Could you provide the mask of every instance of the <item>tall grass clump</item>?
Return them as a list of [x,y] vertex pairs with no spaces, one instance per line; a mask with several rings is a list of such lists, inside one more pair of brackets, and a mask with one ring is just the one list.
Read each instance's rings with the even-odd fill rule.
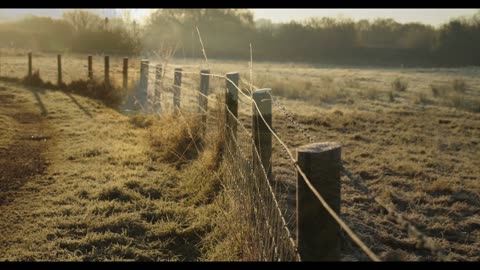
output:
[[89,80],[77,80],[67,84],[65,88],[76,94],[100,100],[106,105],[110,107],[117,108],[121,105],[123,98],[122,90],[116,86],[113,82],[104,82],[97,79],[93,79]]
[[31,76],[26,76],[20,81],[26,85],[35,87],[50,88],[57,88],[50,82],[44,82],[40,75],[40,71],[38,70],[37,70],[33,72]]
[[398,77],[391,83],[392,88],[394,91],[398,91],[402,92],[406,91],[408,87],[408,83],[405,79]]
[[436,97],[440,97],[444,96],[447,92],[447,87],[446,87],[443,85],[435,84],[431,84],[430,86],[432,93],[433,96]]
[[460,93],[464,93],[467,91],[468,87],[467,83],[462,79],[457,78],[446,83],[440,84],[431,84],[430,86],[433,96],[437,97],[441,97],[446,96],[452,93],[453,92]]
[[421,105],[431,104],[432,102],[427,96],[427,94],[423,92],[419,92],[415,95],[413,100],[414,104],[423,104]]
[[157,121],[150,127],[149,134],[150,143],[154,149],[156,154],[155,158],[165,162],[173,163],[179,166],[188,163],[198,156],[199,146],[201,142],[200,131],[200,125],[198,119],[193,117],[184,118],[185,122],[178,118],[180,116],[169,115],[162,115],[158,121]]
[[446,83],[440,84],[431,84],[430,86],[432,93],[433,97],[439,98],[441,104],[457,109],[469,111],[474,112],[480,112],[480,99],[472,96],[468,96],[466,92],[468,90],[468,86],[466,82],[462,79],[455,79]]
[[393,92],[394,91],[389,91],[391,92],[388,92],[389,101],[391,102],[395,102],[395,96]]
[[451,82],[452,88],[454,91],[464,93],[468,88],[467,83],[462,79],[457,79],[459,78],[455,79]]

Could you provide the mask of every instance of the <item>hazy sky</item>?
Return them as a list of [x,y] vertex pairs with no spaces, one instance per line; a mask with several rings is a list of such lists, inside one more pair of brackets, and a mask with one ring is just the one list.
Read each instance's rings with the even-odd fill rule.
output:
[[[341,16],[349,17],[355,20],[366,19],[374,19],[378,17],[388,18],[392,18],[399,22],[420,22],[434,25],[436,26],[448,21],[452,18],[465,15],[471,15],[475,13],[480,9],[252,9],[255,15],[255,19],[264,18],[270,19],[274,22],[287,22],[293,19],[298,20],[316,16],[322,17],[325,16],[335,17],[340,15]],[[5,18],[13,18],[28,14],[44,16],[60,17],[65,9],[0,9],[0,19]],[[132,9],[132,14],[135,19],[142,21],[149,13],[151,9]],[[107,16],[111,16],[115,13],[120,14],[123,9],[97,9],[96,11],[102,15]]]
[[[262,18],[270,19],[274,22],[287,22],[291,20],[297,20],[317,16],[323,17],[328,16],[332,17],[341,16],[349,17],[355,20],[366,19],[374,19],[378,17],[384,17],[392,18],[399,22],[419,22],[431,24],[436,26],[448,21],[452,18],[460,16],[475,14],[479,9],[252,9],[255,15],[255,19]],[[149,13],[149,9],[136,9],[133,13],[140,18],[141,17]]]
[[438,25],[447,21],[452,18],[465,15],[471,15],[477,12],[480,9],[253,9],[255,13],[255,18],[268,18],[275,22],[287,22],[293,19],[303,19],[309,17],[318,16],[322,17],[327,16],[335,17],[339,15],[351,18],[355,20],[366,19],[373,19],[379,17],[384,17],[392,18],[399,22],[420,22],[434,25]]

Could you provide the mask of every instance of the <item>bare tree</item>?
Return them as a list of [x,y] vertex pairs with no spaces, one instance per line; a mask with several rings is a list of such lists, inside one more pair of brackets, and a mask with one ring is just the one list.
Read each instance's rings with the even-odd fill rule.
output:
[[89,11],[78,9],[76,9],[71,11],[67,11],[63,13],[63,19],[73,26],[74,30],[78,32],[90,30],[99,26],[102,25],[102,18],[94,13]]

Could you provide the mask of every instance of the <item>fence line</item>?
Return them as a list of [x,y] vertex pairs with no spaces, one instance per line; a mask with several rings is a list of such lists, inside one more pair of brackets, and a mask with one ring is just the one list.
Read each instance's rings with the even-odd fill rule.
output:
[[[153,104],[140,104],[141,108],[151,111],[158,99],[160,104],[160,92],[168,92],[173,94],[173,105],[174,113],[184,118],[181,108],[181,95],[198,99],[191,104],[198,110],[198,115],[206,118],[208,114],[208,101],[218,104],[226,111],[225,134],[231,139],[231,143],[227,143],[227,157],[231,170],[238,170],[238,176],[230,170],[231,179],[226,181],[237,188],[240,195],[236,197],[252,204],[243,207],[251,207],[251,211],[244,212],[255,229],[254,234],[258,239],[254,240],[256,246],[261,248],[262,260],[301,260],[301,253],[293,238],[281,209],[275,190],[271,185],[270,166],[265,167],[266,161],[262,159],[253,139],[253,134],[242,124],[237,115],[238,107],[232,107],[234,111],[229,108],[228,102],[222,102],[212,97],[208,92],[209,85],[202,82],[203,77],[224,79],[227,85],[232,87],[229,91],[235,91],[235,102],[241,101],[245,104],[252,106],[253,114],[259,117],[270,134],[280,145],[282,151],[293,166],[298,175],[298,179],[303,181],[329,215],[347,234],[358,247],[373,261],[380,261],[379,257],[364,243],[342,219],[315,187],[305,170],[301,167],[289,148],[271,126],[262,112],[257,101],[252,97],[254,89],[260,88],[242,78],[238,81],[250,86],[245,89],[248,95],[239,87],[239,83],[224,75],[207,72],[206,70],[194,71],[166,65],[150,64],[147,60],[142,60],[141,65],[139,86],[149,98],[150,66],[154,66],[155,74],[153,80],[156,88],[153,94]],[[373,202],[385,209],[410,236],[415,238],[418,247],[427,249],[440,260],[445,260],[444,251],[436,246],[432,240],[421,232],[392,207],[381,200],[371,192],[361,178],[356,177],[341,163],[340,172],[344,175]],[[316,140],[272,94],[268,92],[272,104],[276,106],[297,129],[312,143]],[[195,83],[185,76],[182,86],[182,74],[201,76],[199,90],[185,86],[185,83]],[[57,57],[57,85],[63,84],[62,72],[68,75],[67,71],[62,68],[62,59],[60,53]],[[124,58],[123,67],[123,89],[126,90],[128,83],[128,58]],[[106,84],[110,84],[109,57],[105,55],[104,66],[104,80]],[[93,79],[92,56],[88,56],[88,78]],[[32,53],[28,52],[28,71],[27,76],[32,77]],[[173,84],[162,84],[168,78],[167,71],[174,71]],[[238,140],[236,127],[240,127],[246,139]],[[217,122],[223,119],[210,115],[209,117]],[[251,156],[242,148],[251,148]],[[261,232],[268,234],[268,238],[264,239]],[[251,164],[260,164],[257,169]],[[240,160],[240,166],[233,165]],[[195,94],[186,93],[183,89]],[[190,129],[188,135],[193,136]],[[206,120],[201,123],[206,126]],[[234,121],[229,123],[228,118]],[[254,133],[260,131],[253,129]]]
[[[238,90],[247,98],[251,100],[260,116],[272,134],[283,147],[289,158],[294,163],[297,170],[309,187],[325,208],[342,227],[349,236],[369,257],[371,259],[375,261],[379,261],[379,259],[358,237],[328,205],[316,189],[315,189],[302,170],[298,165],[291,152],[286,145],[266,122],[259,110],[258,105],[254,100],[247,96],[237,87]],[[390,207],[379,201],[378,197],[370,197],[376,202],[389,212],[390,214],[395,216],[397,223],[407,230],[411,236],[415,237],[417,242],[417,247],[424,247],[428,249],[441,260],[444,260],[444,256],[442,251],[436,247],[434,243],[407,221],[399,214]],[[275,100],[277,105],[290,121],[300,129],[304,136],[308,138],[311,142],[314,140],[312,136],[297,122],[294,119],[288,112],[284,106],[282,106],[271,94],[272,101]],[[346,174],[354,183],[358,183],[357,181],[353,181],[353,177],[351,173],[348,175],[345,167],[342,167],[342,173]],[[229,79],[222,75],[218,74],[209,74],[207,75],[223,78]],[[364,185],[363,192],[367,188]],[[238,122],[240,126],[245,127],[239,122]],[[199,73],[189,72],[193,74],[197,74]],[[252,83],[251,85],[255,87]]]
[[[266,183],[271,193],[271,197],[274,202],[276,206],[275,208],[282,222],[284,228],[287,233],[287,238],[291,240],[292,245],[295,246],[294,242],[291,238],[291,234],[286,225],[286,221],[281,213],[281,210],[278,203],[273,193],[273,189],[269,183],[268,179],[265,172],[265,169],[262,163],[262,172],[264,177],[266,181],[262,181],[262,183]],[[248,140],[252,140],[251,134],[235,115],[228,108],[227,104],[223,102],[220,102],[224,107],[227,112],[231,117],[237,124],[243,130],[247,136]],[[237,139],[233,135],[232,137],[234,142],[239,150],[238,150],[241,155],[247,162],[251,167],[250,162],[244,157],[246,156],[240,147]],[[200,95],[208,98],[208,96],[204,94],[197,90],[181,86],[182,89],[187,89]],[[263,209],[266,204],[264,203],[260,203],[260,206],[264,206],[259,208],[254,207],[255,212],[258,216],[259,209]],[[222,78],[225,78],[227,82],[231,80],[222,75],[212,74],[212,76],[218,76]],[[227,147],[227,148],[232,156],[236,149],[231,149],[231,147]],[[258,159],[259,155],[257,149],[253,147],[254,152]],[[227,125],[229,132],[233,132],[230,126]],[[297,259],[301,257],[297,253]],[[219,103],[216,99],[212,101]],[[272,234],[270,229],[269,235]],[[238,157],[234,160],[238,161]],[[253,171],[252,167],[249,168]],[[260,201],[264,202],[262,199]],[[272,222],[267,222],[267,224]],[[259,192],[257,189],[257,193]]]
[[[322,205],[329,213],[332,217],[345,231],[354,242],[366,253],[368,257],[374,261],[379,261],[378,256],[373,253],[346,224],[335,212],[327,203],[324,198],[320,194],[314,187],[300,166],[298,165],[296,160],[289,149],[283,141],[270,126],[264,117],[258,106],[257,102],[252,98],[243,93],[239,87],[229,78],[226,76],[221,75],[211,73],[213,74],[204,74],[210,76],[223,78],[238,90],[236,92],[240,92],[243,96],[251,101],[256,110],[256,111],[270,132],[282,146],[287,153],[292,163],[296,168],[298,172],[311,190],[315,195]],[[242,125],[239,123],[240,126],[244,126]],[[229,112],[228,108],[226,108]]]

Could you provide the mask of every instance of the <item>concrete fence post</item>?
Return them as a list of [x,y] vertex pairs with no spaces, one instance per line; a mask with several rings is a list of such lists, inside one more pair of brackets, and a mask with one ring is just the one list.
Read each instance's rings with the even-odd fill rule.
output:
[[[297,244],[302,261],[336,261],[340,260],[340,227],[322,205],[316,196],[310,189],[301,175],[297,171],[297,186],[296,191],[297,201],[297,205],[296,209],[297,213],[296,227],[297,233]],[[297,149],[297,163],[315,188],[336,213],[340,214],[340,193],[341,147],[339,143],[333,142],[322,142],[302,146]]]

